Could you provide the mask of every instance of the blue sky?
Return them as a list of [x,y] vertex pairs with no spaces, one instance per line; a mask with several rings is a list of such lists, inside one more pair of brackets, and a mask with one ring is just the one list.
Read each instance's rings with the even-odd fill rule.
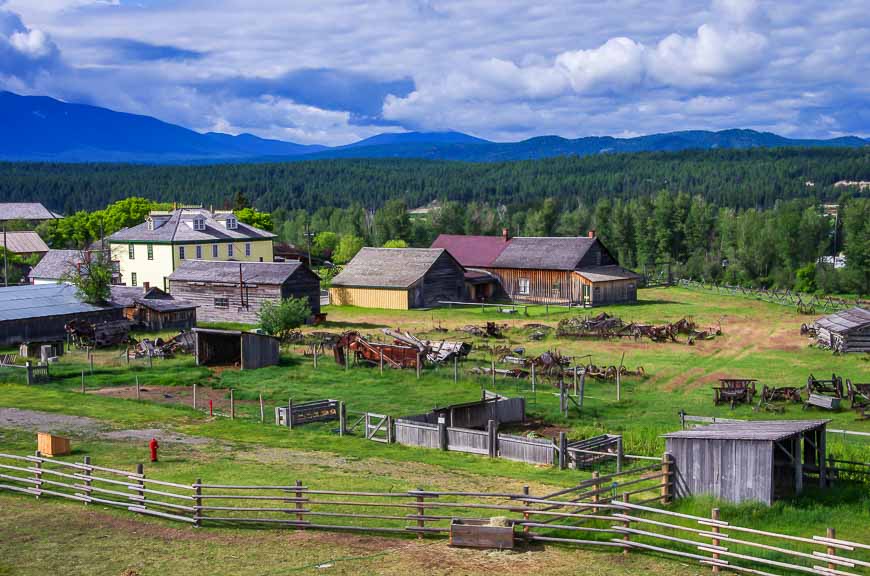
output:
[[543,134],[627,136],[684,129],[755,128],[794,137],[870,136],[870,11],[865,0],[781,0],[638,1],[390,0],[376,2],[253,0],[0,0],[0,89],[49,96],[150,115],[200,131],[244,132],[303,143],[344,144],[385,131],[454,129],[494,140],[514,140]]

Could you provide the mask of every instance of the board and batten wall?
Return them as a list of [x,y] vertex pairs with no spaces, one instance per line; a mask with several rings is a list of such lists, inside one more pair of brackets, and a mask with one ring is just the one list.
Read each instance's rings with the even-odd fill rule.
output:
[[368,288],[333,286],[330,290],[330,304],[344,306],[355,306],[369,308],[395,309],[406,310],[410,308],[410,291],[406,289],[376,288]]
[[666,438],[666,450],[672,455],[675,468],[674,484],[677,497],[685,497],[706,494],[731,502],[758,501],[770,505],[773,500],[773,442],[744,440],[681,438]]

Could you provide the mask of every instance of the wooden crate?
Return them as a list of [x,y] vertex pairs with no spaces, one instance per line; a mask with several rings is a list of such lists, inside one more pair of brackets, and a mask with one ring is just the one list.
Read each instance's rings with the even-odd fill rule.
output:
[[42,432],[38,432],[38,449],[44,456],[59,456],[69,454],[71,451],[69,438],[58,436]]
[[463,520],[455,519],[451,521],[450,532],[450,546],[486,549],[514,549],[514,529],[512,524],[506,527],[498,526],[490,526],[486,520],[468,519]]

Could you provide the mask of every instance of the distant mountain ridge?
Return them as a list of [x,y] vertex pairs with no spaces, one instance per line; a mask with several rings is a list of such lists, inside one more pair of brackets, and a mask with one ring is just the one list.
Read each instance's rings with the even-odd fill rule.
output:
[[649,151],[675,151],[695,149],[778,147],[862,147],[870,145],[870,140],[852,136],[824,140],[787,138],[771,133],[740,129],[717,131],[682,131],[629,138],[601,137],[564,138],[557,136],[541,136],[517,142],[494,142],[458,132],[419,132],[383,133],[345,146],[331,147],[265,139],[249,134],[200,133],[147,116],[118,112],[94,106],[70,103],[43,96],[23,96],[0,91],[0,160],[15,161],[88,162],[124,162],[154,164],[220,163],[258,161],[286,161],[343,158],[411,158],[487,162],[536,159],[556,156]]

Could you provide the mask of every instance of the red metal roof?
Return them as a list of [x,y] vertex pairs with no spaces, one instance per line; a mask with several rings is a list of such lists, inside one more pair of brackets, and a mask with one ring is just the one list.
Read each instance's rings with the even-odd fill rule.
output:
[[442,248],[446,250],[464,267],[489,267],[507,246],[510,242],[501,236],[484,236],[462,235],[440,234],[430,248]]

